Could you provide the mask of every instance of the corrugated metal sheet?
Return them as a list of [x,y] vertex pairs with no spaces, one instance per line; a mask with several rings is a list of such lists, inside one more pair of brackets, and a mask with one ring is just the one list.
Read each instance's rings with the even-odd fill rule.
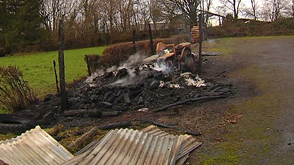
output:
[[31,130],[26,132],[15,138],[8,140],[0,141],[0,159],[7,163],[11,165],[43,165],[47,164],[50,165],[61,164],[66,161],[74,157],[70,152],[69,152],[53,138],[47,133],[38,126]]
[[69,165],[74,164],[85,165],[83,164],[100,165],[109,164],[116,165],[120,164],[133,165],[137,165],[144,164],[151,165],[155,164],[159,165],[164,164],[168,165],[177,164],[183,164],[187,158],[189,152],[201,145],[201,143],[196,141],[192,136],[186,135],[174,136],[160,130],[154,126],[150,126],[141,131],[134,130],[130,129],[120,129],[112,130],[100,141],[95,144],[91,144],[92,146],[85,152],[77,156],[64,164],[68,164]]
[[107,164],[116,165],[120,164],[133,165],[142,164],[151,165],[155,164],[160,165],[171,165],[175,164],[179,165],[184,164],[190,152],[201,145],[201,143],[191,136],[187,135],[174,136],[162,131],[154,126],[149,126],[141,131],[130,129],[118,129],[109,131],[104,137],[103,139],[97,142],[93,142],[83,150],[75,157],[48,134],[38,126],[37,127],[15,138],[8,140],[0,141],[0,159],[9,164],[14,165],[26,164],[30,165],[32,164],[43,165],[47,164],[51,165],[58,164],[66,164],[70,165],[74,164],[87,165],[102,165]]
[[[181,135],[183,138],[183,140],[181,144],[180,150],[177,156],[177,160],[176,165],[179,165],[184,164],[184,163],[188,157],[188,154],[195,149],[199,147],[202,143],[197,141],[196,139],[189,135]],[[158,127],[152,125],[142,130],[144,132],[157,136],[166,136],[170,135],[168,133],[163,131],[159,129],[158,128]]]

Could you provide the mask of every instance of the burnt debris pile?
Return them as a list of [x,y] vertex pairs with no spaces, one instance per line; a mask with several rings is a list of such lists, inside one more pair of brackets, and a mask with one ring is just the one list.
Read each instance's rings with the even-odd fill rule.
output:
[[200,77],[189,72],[182,73],[175,68],[172,64],[164,62],[165,63],[143,64],[139,65],[134,62],[131,66],[129,62],[118,68],[113,67],[103,71],[99,71],[86,79],[85,81],[75,84],[68,92],[70,109],[94,109],[102,112],[109,111],[121,112],[131,110],[137,110],[143,108],[154,109],[171,104],[189,99],[206,96],[227,95],[231,92],[230,86],[219,84],[212,82],[206,82],[200,78]]
[[[36,103],[30,106],[30,111],[34,113],[39,124],[44,125],[49,124],[61,114],[66,117],[66,120],[71,119],[70,117],[74,117],[76,122],[76,117],[94,117],[98,119],[104,118],[108,116],[114,116],[122,113],[125,111],[161,111],[177,105],[200,101],[226,97],[232,93],[231,86],[217,83],[212,80],[203,80],[198,76],[189,72],[180,72],[173,64],[166,61],[161,63],[157,62],[150,64],[140,64],[141,59],[133,55],[126,63],[119,67],[114,67],[98,71],[90,76],[85,81],[76,82],[68,91],[67,96],[69,109],[63,113],[61,111],[59,95],[49,95],[45,97],[44,101]],[[77,124],[83,125],[83,122]],[[72,124],[76,125],[77,123]]]

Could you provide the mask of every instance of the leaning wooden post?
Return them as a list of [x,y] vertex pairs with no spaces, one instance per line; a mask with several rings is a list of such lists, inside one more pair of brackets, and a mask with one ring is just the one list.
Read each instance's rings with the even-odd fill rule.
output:
[[150,23],[148,23],[149,31],[150,43],[151,51],[151,55],[154,55],[155,54],[154,50],[153,41],[152,32]]
[[91,76],[91,72],[90,67],[88,55],[85,55],[85,59],[87,64],[88,74],[90,76]]
[[63,20],[62,18],[59,22],[59,38],[58,42],[59,48],[58,56],[59,66],[59,71],[60,89],[61,102],[61,106],[62,114],[67,108],[67,95],[65,87],[65,73],[64,56],[64,33],[63,24]]
[[57,93],[61,93],[60,92],[58,84],[58,77],[56,69],[56,63],[54,59],[53,61],[54,69],[55,79],[57,91]]
[[198,74],[201,75],[202,71],[202,37],[203,39],[202,34],[202,14],[200,14],[198,15],[199,21],[199,57],[198,70]]

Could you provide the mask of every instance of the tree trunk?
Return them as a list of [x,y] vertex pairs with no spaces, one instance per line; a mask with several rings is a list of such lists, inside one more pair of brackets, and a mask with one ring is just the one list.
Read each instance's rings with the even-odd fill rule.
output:
[[292,18],[294,18],[294,0],[292,0]]
[[190,27],[192,28],[192,27],[197,25],[197,21],[196,8],[196,3],[198,3],[193,1],[189,3],[190,13],[189,12],[190,16],[190,19],[191,23]]

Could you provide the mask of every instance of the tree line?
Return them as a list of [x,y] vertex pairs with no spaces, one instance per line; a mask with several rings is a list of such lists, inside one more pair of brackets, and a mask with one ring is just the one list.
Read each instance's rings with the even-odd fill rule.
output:
[[285,18],[294,17],[294,0],[250,0],[250,5],[245,5],[244,0],[0,0],[0,56],[12,52],[27,51],[50,50],[57,50],[58,26],[59,20],[64,19],[66,44],[66,48],[73,48],[95,46],[115,43],[117,42],[130,41],[132,38],[132,31],[136,30],[138,39],[144,39],[148,37],[148,24],[151,24],[153,32],[157,37],[167,37],[173,34],[188,32],[191,26],[197,25],[198,15],[201,11],[205,11],[204,19],[205,25],[210,26],[212,13],[224,16],[231,15],[234,20],[244,17],[256,20],[270,21],[274,21]]

